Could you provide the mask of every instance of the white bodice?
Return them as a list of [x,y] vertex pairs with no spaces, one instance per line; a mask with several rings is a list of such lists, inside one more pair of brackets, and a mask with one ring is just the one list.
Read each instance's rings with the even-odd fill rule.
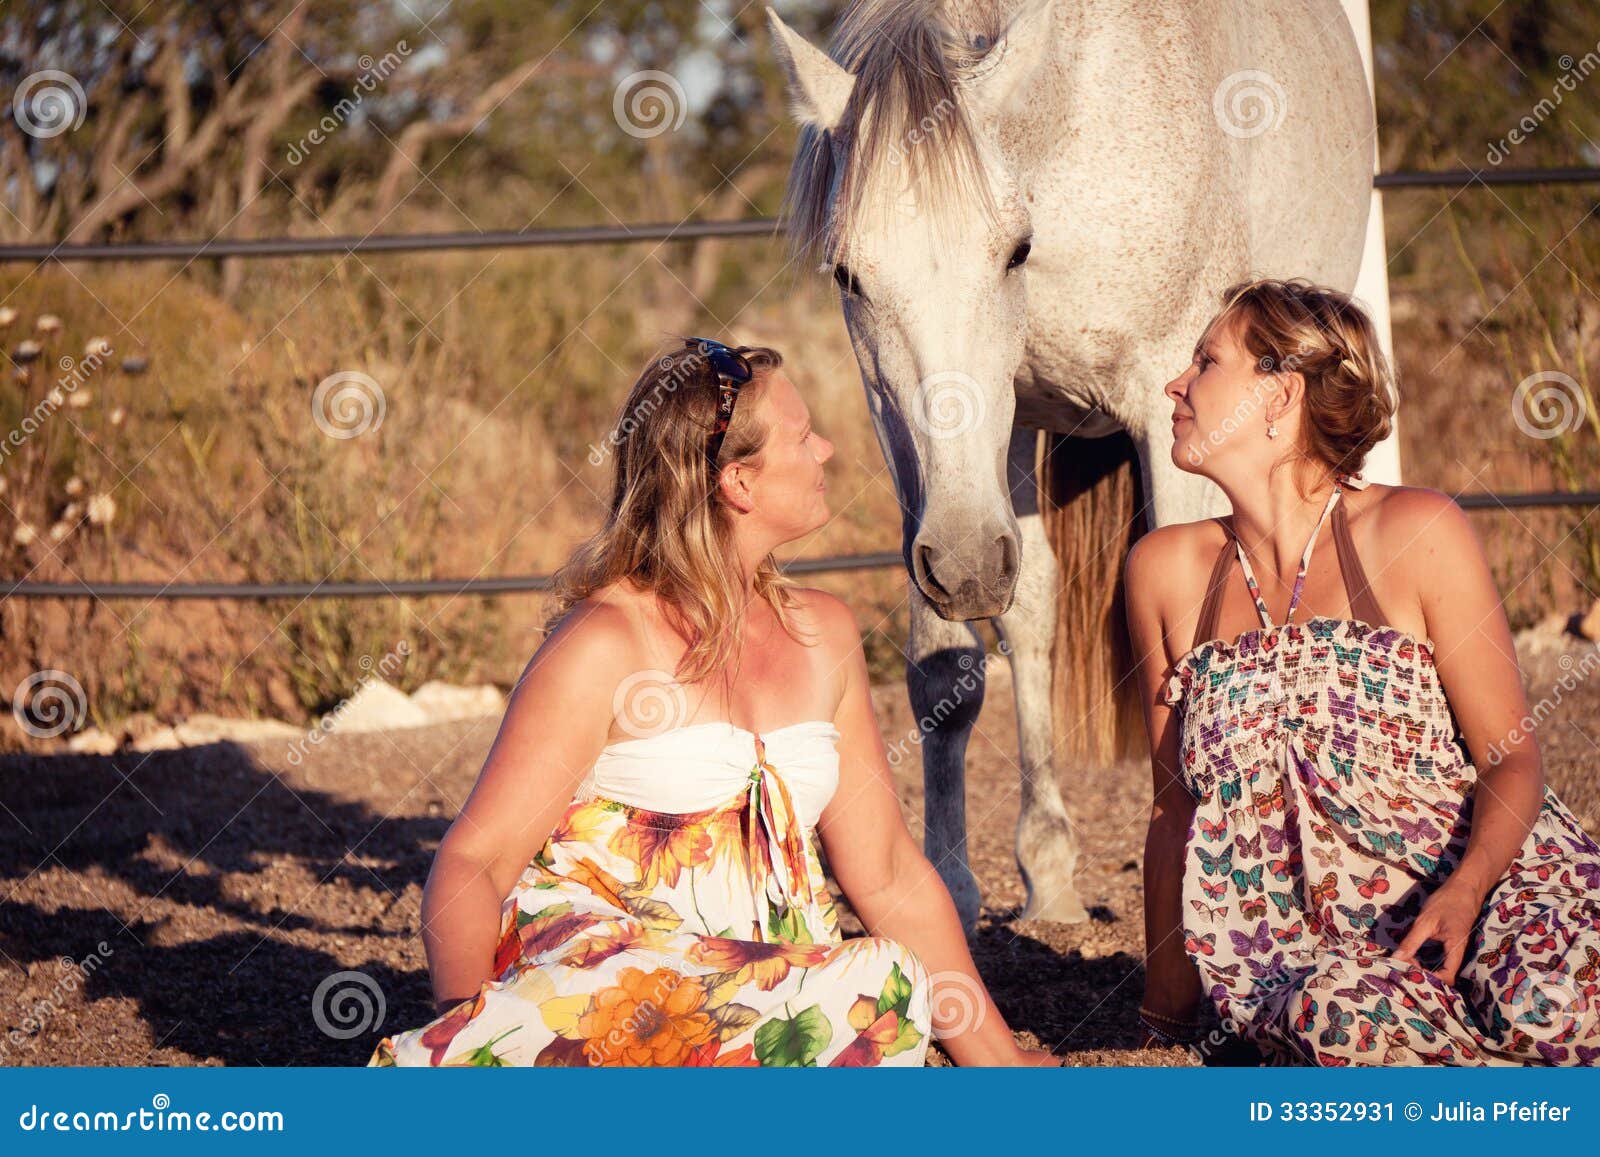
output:
[[[667,813],[693,812],[715,807],[746,789],[756,760],[755,733],[725,721],[713,721],[668,729],[639,739],[620,741],[606,746],[577,789],[575,799],[608,798],[629,805]],[[836,742],[841,734],[830,720],[804,721],[761,733],[768,761],[782,777],[803,828],[814,828],[837,786],[839,758]]]

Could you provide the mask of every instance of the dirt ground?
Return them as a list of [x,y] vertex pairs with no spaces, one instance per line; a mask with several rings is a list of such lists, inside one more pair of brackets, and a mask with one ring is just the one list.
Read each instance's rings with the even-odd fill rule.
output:
[[[493,718],[413,730],[330,737],[293,765],[283,744],[232,745],[109,757],[12,755],[0,761],[0,1063],[66,1065],[363,1065],[380,1035],[420,1025],[431,1016],[425,955],[417,933],[422,885],[438,841],[470,788],[499,724]],[[1049,1047],[1071,1065],[1194,1063],[1182,1051],[1138,1051],[1135,1014],[1141,990],[1140,858],[1148,766],[1129,764],[1086,774],[1063,769],[1069,806],[1085,834],[1080,886],[1094,919],[1072,926],[1014,919],[1024,893],[1010,850],[1016,817],[1015,734],[1007,677],[998,670],[968,754],[972,866],[985,896],[973,952],[999,1006],[1025,1045]],[[1586,678],[1564,693],[1540,728],[1550,782],[1595,831],[1595,771],[1600,768],[1600,680]],[[318,984],[343,969],[364,972],[383,994],[382,1020],[348,1039],[319,1029],[311,1011]],[[903,686],[876,690],[880,720],[890,741],[914,733]],[[1565,668],[1549,652],[1525,661],[1533,697],[1546,697]],[[898,768],[903,802],[916,828],[921,806],[920,760],[913,755]],[[929,1063],[948,1063],[935,1045]]]

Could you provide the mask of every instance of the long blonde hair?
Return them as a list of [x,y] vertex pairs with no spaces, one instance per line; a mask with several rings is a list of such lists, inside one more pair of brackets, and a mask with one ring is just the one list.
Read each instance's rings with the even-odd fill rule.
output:
[[[672,628],[689,642],[674,677],[690,685],[728,666],[737,651],[744,585],[733,562],[732,520],[717,481],[724,466],[737,460],[759,468],[768,430],[755,416],[756,405],[783,357],[770,347],[736,347],[756,372],[742,387],[713,470],[706,449],[717,416],[718,378],[705,356],[686,344],[655,357],[635,381],[602,448],[614,461],[609,509],[603,527],[578,547],[552,578],[555,608],[544,624],[548,633],[573,606],[597,590],[625,578],[654,593]],[[798,606],[794,582],[783,575],[770,554],[759,562],[753,582],[756,595],[768,602],[786,632],[794,634],[789,612]]]

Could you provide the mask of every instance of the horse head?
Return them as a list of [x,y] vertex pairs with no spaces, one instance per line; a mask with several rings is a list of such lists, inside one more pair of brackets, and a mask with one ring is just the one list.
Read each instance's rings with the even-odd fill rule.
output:
[[928,5],[863,0],[845,16],[828,56],[768,12],[800,137],[785,199],[785,219],[799,254],[829,270],[836,282],[881,448],[894,474],[902,505],[903,551],[911,579],[943,618],[960,621],[995,616],[1010,607],[1019,573],[1019,534],[1007,482],[1007,457],[1015,409],[1014,379],[1022,360],[1028,321],[1025,284],[1032,229],[1026,192],[1000,153],[999,128],[1010,103],[1026,95],[1028,78],[1046,55],[1051,7],[1049,0],[1003,26],[993,4],[980,15],[936,17]]

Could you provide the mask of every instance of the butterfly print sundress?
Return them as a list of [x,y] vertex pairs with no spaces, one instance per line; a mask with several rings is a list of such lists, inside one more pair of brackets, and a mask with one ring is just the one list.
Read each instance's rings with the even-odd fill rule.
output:
[[492,978],[475,994],[426,1025],[380,1040],[368,1066],[923,1066],[931,1032],[930,979],[918,957],[898,942],[870,936],[842,940],[818,852],[815,824],[837,785],[839,732],[829,721],[815,719],[760,734],[720,722],[682,726],[606,747],[549,837],[504,902]]
[[[1454,986],[1416,965],[1391,959],[1429,894],[1451,873],[1467,846],[1477,777],[1425,641],[1384,623],[1353,547],[1339,495],[1366,482],[1341,475],[1302,556],[1284,625],[1274,625],[1241,544],[1224,522],[1231,544],[1218,556],[1197,637],[1205,641],[1178,661],[1162,696],[1180,716],[1181,775],[1198,802],[1186,849],[1183,909],[1186,949],[1221,1020],[1275,1064],[1358,1065],[1597,1064],[1600,1050],[1600,847],[1548,788],[1531,834],[1483,904]],[[1293,620],[1316,539],[1331,510],[1338,557],[1354,617]],[[1263,624],[1231,642],[1212,639],[1221,590],[1236,555]]]

